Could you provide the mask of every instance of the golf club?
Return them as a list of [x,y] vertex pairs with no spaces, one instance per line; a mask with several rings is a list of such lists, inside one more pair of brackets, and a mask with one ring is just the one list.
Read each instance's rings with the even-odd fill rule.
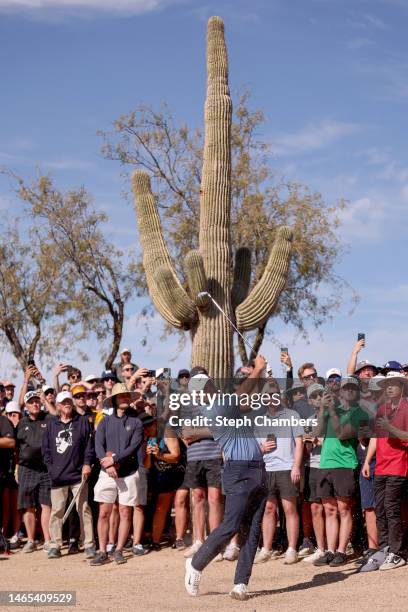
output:
[[72,510],[76,502],[76,501],[80,494],[87,480],[85,477],[82,481],[82,482],[75,495],[71,501],[63,517],[62,522],[63,526],[65,522]]
[[[251,352],[255,353],[253,346],[246,340],[242,333],[238,330],[236,326],[217,302],[211,295],[209,292],[200,292],[197,297],[209,297],[214,305],[223,315],[233,328],[242,339],[245,344],[251,349]],[[269,364],[266,360],[266,369],[267,373],[272,372]]]

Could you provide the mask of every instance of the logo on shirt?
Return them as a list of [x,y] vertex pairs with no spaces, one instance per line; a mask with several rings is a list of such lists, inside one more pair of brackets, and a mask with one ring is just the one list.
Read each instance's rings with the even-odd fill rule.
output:
[[130,425],[126,425],[125,429],[128,431],[132,430],[131,429],[131,426]]
[[70,428],[62,430],[57,434],[56,439],[56,444],[57,454],[61,454],[65,453],[68,448],[72,446],[72,428],[70,423]]

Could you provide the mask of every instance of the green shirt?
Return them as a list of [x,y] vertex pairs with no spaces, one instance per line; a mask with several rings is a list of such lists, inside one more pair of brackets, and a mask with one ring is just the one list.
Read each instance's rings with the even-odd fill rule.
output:
[[357,436],[359,427],[367,425],[368,419],[367,413],[361,409],[359,405],[355,405],[349,409],[345,409],[341,406],[337,407],[335,411],[339,419],[341,427],[350,424],[355,431],[355,437],[344,440],[337,439],[333,426],[332,420],[327,410],[325,416],[327,422],[326,435],[323,443],[320,462],[320,469],[347,468],[355,469],[358,465],[356,453],[358,443]]

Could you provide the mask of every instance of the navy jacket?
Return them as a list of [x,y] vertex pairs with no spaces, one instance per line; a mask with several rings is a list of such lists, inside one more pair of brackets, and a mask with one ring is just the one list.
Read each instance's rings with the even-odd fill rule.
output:
[[128,410],[122,417],[118,417],[115,411],[111,416],[107,416],[100,422],[96,431],[95,442],[96,457],[101,460],[110,452],[115,454],[114,460],[115,464],[119,464],[117,471],[120,478],[131,474],[137,471],[138,467],[138,449],[142,445],[144,437],[144,432],[142,422],[136,415],[135,410]]
[[92,465],[95,460],[94,440],[92,428],[87,418],[75,413],[70,423],[63,423],[57,415],[53,417],[48,421],[48,426],[43,435],[42,446],[43,458],[51,478],[53,488],[75,484],[80,482],[82,477],[82,466],[87,465]]

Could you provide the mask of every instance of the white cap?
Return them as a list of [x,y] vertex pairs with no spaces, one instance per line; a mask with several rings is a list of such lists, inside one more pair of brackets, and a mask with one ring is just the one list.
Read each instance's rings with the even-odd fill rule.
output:
[[56,398],[56,402],[58,403],[62,403],[64,400],[69,399],[72,401],[73,399],[71,392],[67,391],[61,391],[63,392],[59,392]]
[[209,378],[206,374],[202,373],[199,373],[190,378],[188,385],[188,390],[191,392],[195,391],[199,392],[199,391],[203,390]]
[[397,379],[399,380],[406,385],[408,384],[408,380],[404,375],[403,373],[395,371],[391,371],[387,373],[387,374],[383,379],[383,383],[388,381],[391,379]]
[[54,391],[54,388],[52,386],[48,385],[43,385],[42,388],[43,393],[46,394],[49,390]]
[[7,403],[5,410],[6,413],[13,413],[13,412],[22,414],[21,413],[21,409],[17,401],[11,401]]
[[39,391],[33,390],[29,391],[24,395],[24,403],[27,403],[30,399],[35,398],[40,398],[40,396]]
[[122,349],[121,354],[126,353],[131,353],[131,350],[130,349],[125,347],[125,348]]
[[340,369],[334,368],[330,368],[326,373],[326,378],[327,380],[330,376],[334,376],[334,375],[342,377],[342,374]]
[[100,377],[95,374],[90,374],[85,379],[84,378],[85,382],[89,382],[99,380]]

